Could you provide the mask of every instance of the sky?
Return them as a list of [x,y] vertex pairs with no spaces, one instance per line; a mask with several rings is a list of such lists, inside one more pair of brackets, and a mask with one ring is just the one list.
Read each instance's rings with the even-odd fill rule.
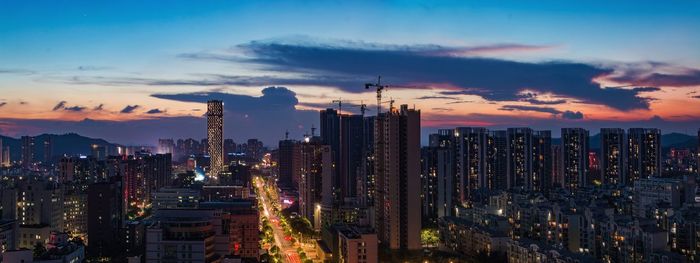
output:
[[584,127],[595,133],[602,127],[656,127],[665,132],[696,133],[700,125],[700,1],[476,1],[282,1],[10,1],[0,1],[0,134],[10,136],[73,132],[124,144],[155,144],[158,138],[206,137],[205,102],[210,99],[225,100],[225,137],[240,141],[255,137],[274,145],[288,130],[292,138],[299,138],[318,125],[320,109],[339,107],[331,101],[343,100],[342,112],[359,113],[360,104],[368,105],[367,115],[376,115],[375,91],[364,89],[364,83],[375,82],[380,74],[385,85],[383,108],[389,107],[388,100],[420,109],[424,137],[438,129],[462,126],[482,126],[494,129],[525,126],[552,130],[556,137],[561,127]]

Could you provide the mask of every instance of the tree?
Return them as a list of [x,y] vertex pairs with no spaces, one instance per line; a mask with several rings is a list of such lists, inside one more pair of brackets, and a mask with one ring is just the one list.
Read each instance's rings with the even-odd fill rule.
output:
[[47,251],[43,243],[39,242],[37,242],[34,246],[33,252],[33,256],[34,258],[38,258],[44,255]]
[[438,245],[439,241],[439,234],[437,229],[434,229],[431,228],[427,229],[423,229],[421,232],[421,242],[423,246],[430,247],[434,247]]

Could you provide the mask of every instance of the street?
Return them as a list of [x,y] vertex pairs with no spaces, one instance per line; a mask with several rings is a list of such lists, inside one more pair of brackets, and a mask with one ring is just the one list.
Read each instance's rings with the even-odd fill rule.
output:
[[265,193],[264,184],[261,180],[256,180],[256,186],[258,189],[258,198],[262,205],[264,210],[264,215],[272,222],[271,226],[272,226],[275,243],[280,250],[280,252],[283,256],[283,261],[291,263],[301,263],[301,260],[296,250],[292,245],[291,242],[285,239],[284,231],[279,224],[279,219],[276,214],[271,211],[272,207],[271,201],[267,199],[263,193]]

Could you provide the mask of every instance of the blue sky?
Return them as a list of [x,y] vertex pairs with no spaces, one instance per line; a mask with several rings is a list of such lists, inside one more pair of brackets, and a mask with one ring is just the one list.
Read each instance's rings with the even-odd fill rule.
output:
[[[454,77],[439,74],[405,79],[395,74],[393,82],[431,84],[428,90],[397,91],[393,94],[400,102],[412,104],[414,97],[455,94],[454,89],[479,88],[481,93],[462,92],[458,100],[477,103],[445,108],[442,100],[421,100],[425,125],[434,128],[447,125],[483,125],[497,127],[532,123],[556,130],[559,124],[541,124],[540,120],[569,111],[580,111],[585,118],[561,125],[590,127],[623,120],[629,125],[646,125],[657,116],[670,123],[671,131],[687,131],[700,116],[700,110],[674,107],[677,102],[700,106],[694,97],[700,88],[700,2],[694,1],[469,1],[357,1],[107,1],[2,1],[0,6],[0,107],[0,133],[14,135],[29,133],[75,131],[129,143],[146,143],[157,135],[146,138],[111,135],[84,127],[83,120],[108,121],[128,126],[132,123],[185,118],[200,117],[201,103],[158,96],[210,92],[255,97],[265,96],[263,89],[268,86],[284,86],[292,91],[298,116],[266,137],[270,141],[288,128],[301,135],[315,121],[308,112],[338,96],[354,100],[372,100],[372,94],[358,94],[336,82],[298,81],[310,75],[318,78],[321,72],[353,80],[366,77],[370,73],[357,71],[363,64],[354,62],[332,72],[322,70],[335,65],[332,58],[314,65],[296,63],[295,69],[272,61],[268,52],[282,52],[264,44],[285,44],[297,47],[397,51],[425,52],[442,57],[447,48],[450,56],[491,59],[534,64],[552,61],[590,66],[605,77],[605,81],[585,73],[580,76],[595,81],[596,85],[653,86],[658,89],[626,91],[627,97],[650,106],[624,109],[566,90],[566,82],[546,83],[563,87],[530,87],[527,80],[506,98],[488,96],[495,88],[487,81],[478,81],[479,87],[458,87]],[[516,98],[531,90],[538,91],[539,100],[568,100],[548,109]],[[219,82],[223,77],[258,77],[254,83],[235,81]],[[239,140],[255,134],[233,129],[229,135]],[[124,107],[139,105],[132,115],[119,114]],[[202,137],[202,130],[176,135]],[[63,100],[70,110],[52,110]],[[562,79],[562,71],[552,70],[552,79]],[[163,114],[147,114],[154,109],[159,109]],[[279,59],[293,59],[280,53]],[[231,115],[249,116],[241,111]],[[45,120],[67,122],[60,125]],[[188,85],[180,84],[183,80],[191,81]],[[329,56],[343,55],[333,51]]]

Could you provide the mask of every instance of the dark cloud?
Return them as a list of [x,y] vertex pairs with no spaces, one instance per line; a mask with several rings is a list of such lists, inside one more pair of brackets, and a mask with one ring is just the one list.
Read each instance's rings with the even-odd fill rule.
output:
[[[153,94],[152,97],[177,101],[204,103],[212,99],[223,100],[224,104],[225,132],[227,136],[240,139],[259,138],[268,143],[276,143],[278,139],[283,138],[286,130],[290,130],[290,136],[300,138],[304,134],[309,132],[312,124],[318,126],[318,111],[304,110],[297,110],[295,106],[300,105],[296,93],[284,87],[268,87],[263,89],[261,96],[253,96],[220,92],[205,92],[174,94]],[[343,112],[350,109],[356,109],[355,103],[344,103]],[[314,105],[321,108],[334,107],[331,103]]]
[[550,113],[554,115],[562,113],[562,112],[554,108],[548,107],[527,106],[519,105],[505,105],[500,108],[500,110],[507,111],[532,111],[537,112]]
[[423,97],[418,97],[414,99],[421,100],[427,100],[436,99],[453,100],[458,100],[458,98],[447,96],[421,96]]
[[141,105],[128,105],[119,112],[125,114],[129,114],[131,113],[135,110],[141,107],[139,106]]
[[696,69],[685,69],[682,74],[673,74],[661,73],[639,70],[632,70],[625,72],[621,75],[608,78],[614,81],[622,83],[627,83],[631,85],[652,86],[680,87],[695,86],[700,86],[700,70]]
[[583,119],[584,117],[583,113],[582,113],[579,111],[574,112],[569,110],[568,110],[561,113],[561,117],[565,119],[570,119],[574,120],[579,119]]
[[80,112],[84,111],[86,108],[87,107],[79,106],[73,106],[71,107],[64,107],[63,109],[67,111]]
[[52,111],[56,111],[64,108],[67,102],[65,101],[60,101],[58,104],[53,107]]
[[0,107],[2,107],[8,104],[6,103],[8,102],[0,102]]
[[567,102],[567,100],[563,99],[552,100],[550,101],[545,101],[534,98],[527,98],[529,99],[524,99],[520,101],[529,102],[530,104],[537,105],[552,105],[563,104]]
[[161,114],[166,112],[157,108],[154,109],[152,109],[146,112],[148,114]]
[[92,109],[94,110],[92,111],[102,111],[104,106],[104,104],[100,104]]
[[499,109],[505,111],[529,111],[538,112],[549,113],[555,116],[559,116],[564,119],[576,120],[584,118],[584,114],[579,111],[573,111],[569,110],[563,111],[550,107],[529,106],[523,105],[504,105]]
[[[399,85],[409,85],[438,83],[451,85],[463,89],[444,93],[443,95],[465,94],[478,95],[492,101],[515,101],[520,99],[518,93],[525,89],[567,97],[571,97],[589,103],[600,104],[623,110],[646,109],[649,105],[646,99],[638,96],[639,92],[632,89],[614,88],[602,88],[593,82],[594,78],[611,74],[613,69],[581,63],[559,61],[536,63],[522,62],[476,57],[459,57],[443,55],[444,47],[437,46],[399,47],[340,47],[325,45],[301,45],[254,42],[238,46],[247,52],[248,58],[221,56],[212,54],[189,57],[200,59],[213,59],[225,61],[245,62],[257,65],[265,70],[281,72],[297,72],[304,76],[307,85],[328,85],[352,92],[361,92],[363,83],[374,79],[376,75],[381,75],[386,82]],[[331,83],[327,80],[319,81],[317,76],[343,76],[342,81]],[[268,79],[269,83],[276,83],[274,79]]]
[[697,96],[692,96],[692,98],[700,99],[700,95],[695,95]]

